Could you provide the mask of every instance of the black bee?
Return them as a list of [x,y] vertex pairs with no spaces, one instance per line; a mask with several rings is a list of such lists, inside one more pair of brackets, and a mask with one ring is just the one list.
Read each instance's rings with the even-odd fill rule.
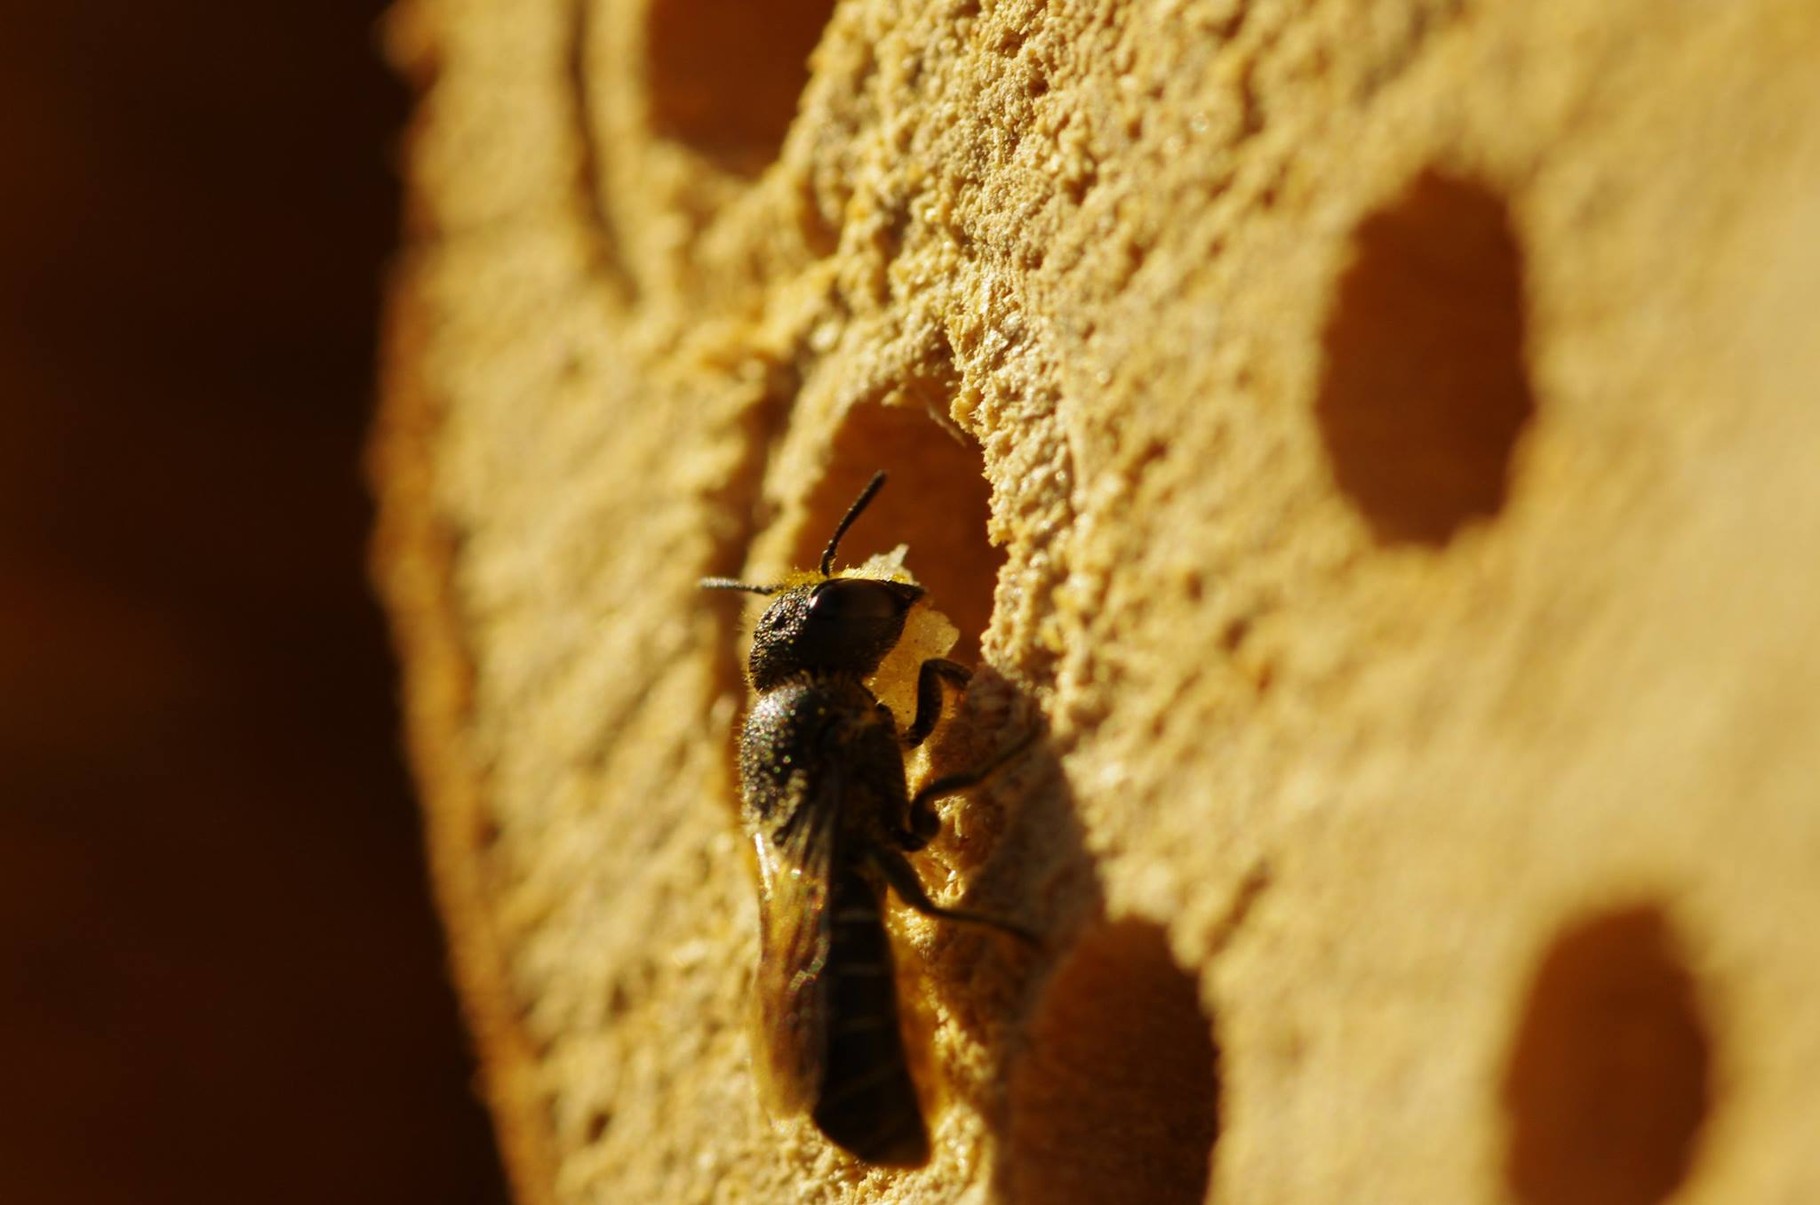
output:
[[1003,920],[934,904],[904,854],[924,848],[940,828],[934,799],[975,785],[1030,743],[1027,737],[973,771],[936,778],[912,795],[907,788],[905,753],[925,741],[941,717],[946,688],[964,688],[971,673],[955,662],[931,657],[918,668],[914,719],[906,732],[866,683],[903,636],[910,610],[925,594],[920,586],[887,578],[831,575],[838,544],[886,481],[882,471],[874,476],[839,522],[813,574],[800,574],[779,585],[754,585],[721,578],[704,579],[700,586],[775,596],[755,628],[748,675],[756,696],[739,739],[744,824],[756,847],[761,883],[761,961],[756,984],[759,1019],[768,1039],[768,1085],[774,1109],[807,1112],[828,1139],[866,1162],[917,1167],[929,1157],[928,1136],[904,1052],[890,945],[881,910],[886,886],[913,910],[933,918],[990,925],[1033,943],[1033,935]]

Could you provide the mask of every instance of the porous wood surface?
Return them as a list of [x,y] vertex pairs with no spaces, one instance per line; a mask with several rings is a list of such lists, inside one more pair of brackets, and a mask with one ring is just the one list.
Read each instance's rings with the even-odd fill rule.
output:
[[[384,507],[375,563],[394,618],[442,907],[518,1192],[525,1202],[822,1201],[1715,1202],[1820,1200],[1820,620],[1820,9],[1805,0],[1389,3],[410,0],[387,26],[388,47],[421,95],[407,157],[413,207],[395,281],[375,473]],[[917,1172],[869,1170],[757,1105],[747,1024],[757,913],[729,758],[743,692],[739,600],[696,591],[702,574],[769,576],[806,563],[874,468],[893,479],[846,549],[855,560],[898,543],[985,668],[939,759],[955,763],[1037,722],[1047,735],[989,788],[945,806],[951,830],[918,864],[938,896],[1013,915],[1045,934],[1043,950],[900,917],[900,964],[931,1096],[935,1157]]]

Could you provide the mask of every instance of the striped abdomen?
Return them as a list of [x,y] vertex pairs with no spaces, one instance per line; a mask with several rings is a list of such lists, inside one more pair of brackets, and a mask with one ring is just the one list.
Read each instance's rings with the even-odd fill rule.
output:
[[811,1116],[829,1139],[866,1161],[899,1166],[918,1166],[928,1159],[928,1138],[905,1058],[890,948],[877,889],[851,866],[836,870],[830,888],[830,943],[824,968],[826,1035],[824,1074]]

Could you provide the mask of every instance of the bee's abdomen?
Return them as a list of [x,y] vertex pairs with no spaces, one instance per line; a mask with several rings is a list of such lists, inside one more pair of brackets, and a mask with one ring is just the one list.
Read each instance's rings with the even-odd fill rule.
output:
[[813,1112],[814,1121],[830,1139],[867,1162],[912,1167],[927,1161],[928,1140],[902,1042],[890,948],[876,889],[855,871],[838,872],[830,894],[832,937],[824,973],[827,983],[827,1034],[825,1074]]

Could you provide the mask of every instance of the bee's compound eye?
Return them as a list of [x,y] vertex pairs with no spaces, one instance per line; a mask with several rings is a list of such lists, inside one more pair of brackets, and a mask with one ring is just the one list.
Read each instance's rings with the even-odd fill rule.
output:
[[908,605],[902,594],[902,588],[893,589],[893,584],[873,580],[848,578],[828,580],[817,586],[810,601],[810,617],[818,622],[829,624],[868,623],[891,620],[901,616]]

